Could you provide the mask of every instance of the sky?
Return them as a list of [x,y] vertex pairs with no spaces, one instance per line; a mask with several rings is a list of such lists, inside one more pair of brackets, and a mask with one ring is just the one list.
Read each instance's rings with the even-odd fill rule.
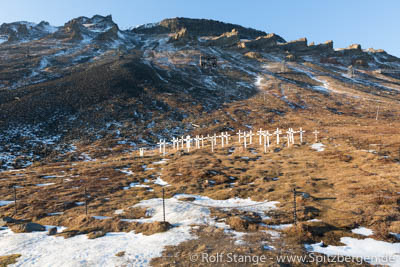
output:
[[201,0],[197,1],[191,0],[68,0],[0,0],[0,23],[6,22],[23,21],[39,22],[45,20],[58,27],[73,18],[80,16],[107,15],[111,14],[115,22],[123,29],[141,24],[159,21],[166,18],[178,17],[201,18],[212,19],[236,24],[278,34],[288,41],[304,37],[310,42],[320,43],[329,40],[333,40],[335,48],[346,47],[354,43],[360,43],[363,48],[383,49],[392,54],[400,57],[400,19],[398,19],[400,11],[400,1],[396,0],[375,1],[371,0],[337,0],[333,1],[325,0],[281,0],[277,1],[261,0]]

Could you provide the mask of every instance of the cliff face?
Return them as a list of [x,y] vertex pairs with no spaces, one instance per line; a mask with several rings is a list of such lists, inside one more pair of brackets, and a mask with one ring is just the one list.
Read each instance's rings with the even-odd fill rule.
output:
[[176,18],[166,19],[157,24],[156,24],[151,27],[148,25],[144,25],[134,29],[131,31],[135,33],[152,34],[175,33],[179,31],[184,28],[193,35],[198,36],[218,36],[227,32],[231,32],[235,28],[239,33],[239,38],[243,39],[248,38],[255,38],[262,35],[266,34],[265,32],[243,27],[239,25],[212,20],[204,19]]

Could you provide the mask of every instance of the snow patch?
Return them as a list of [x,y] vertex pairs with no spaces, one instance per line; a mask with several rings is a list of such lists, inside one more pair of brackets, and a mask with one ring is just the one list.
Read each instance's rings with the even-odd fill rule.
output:
[[162,177],[158,177],[154,183],[155,184],[157,184],[163,186],[170,186],[169,183],[168,183],[165,181],[160,178]]
[[6,206],[13,203],[13,201],[4,201],[0,200],[0,208],[2,206]]
[[363,227],[360,227],[353,229],[352,232],[353,233],[361,235],[368,236],[373,235],[373,231],[370,229]]
[[35,186],[41,187],[52,186],[50,185],[55,185],[55,183],[46,183],[42,184],[36,184]]
[[345,244],[345,246],[331,246],[323,247],[323,242],[320,243],[308,245],[305,246],[307,250],[311,252],[315,252],[333,256],[338,255],[349,256],[361,261],[362,260],[374,265],[400,266],[400,243],[390,243],[382,241],[378,241],[370,238],[359,240],[361,239],[357,239],[348,237],[342,237],[340,240],[341,243]]
[[311,148],[317,151],[317,152],[321,152],[325,150],[325,145],[321,143],[315,143],[311,145]]

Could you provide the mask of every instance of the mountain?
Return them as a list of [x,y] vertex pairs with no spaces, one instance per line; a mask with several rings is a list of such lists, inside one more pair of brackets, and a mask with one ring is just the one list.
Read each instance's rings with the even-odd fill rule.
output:
[[48,35],[57,31],[57,27],[50,26],[48,22],[43,21],[38,24],[28,22],[24,22],[4,23],[0,26],[0,43],[9,42],[18,42],[29,41],[42,38]]
[[[3,23],[0,28],[0,127],[3,133],[0,137],[0,168],[20,168],[41,160],[59,161],[68,156],[77,144],[126,144],[126,149],[136,149],[139,144],[155,145],[160,138],[170,138],[188,133],[206,133],[210,131],[229,131],[260,123],[261,117],[266,122],[273,124],[292,116],[309,112],[328,115],[359,116],[354,99],[363,99],[397,105],[399,100],[400,59],[381,50],[363,50],[361,45],[355,44],[343,49],[335,49],[331,40],[321,44],[308,43],[306,38],[289,41],[274,33],[268,33],[228,23],[203,19],[174,18],[125,30],[121,30],[111,17],[95,15],[91,18],[81,17],[72,20],[59,27],[54,27],[45,22],[37,24],[25,22]],[[213,68],[202,68],[199,63],[201,55],[204,59],[214,58],[217,66]],[[266,103],[256,108],[254,103],[261,96]],[[345,100],[342,96],[351,97],[352,101]]]
[[290,263],[289,257],[308,257],[337,254],[360,265],[379,264],[378,258],[393,266],[400,266],[399,250],[400,220],[400,152],[400,59],[381,50],[365,49],[359,44],[351,44],[345,48],[335,48],[332,40],[319,44],[310,43],[306,37],[287,41],[277,33],[260,31],[222,22],[202,19],[174,18],[123,30],[108,15],[90,17],[78,17],[56,28],[46,23],[15,22],[1,26],[0,63],[0,253],[0,266],[9,264],[43,266],[202,266],[206,262],[229,262],[236,266],[302,266],[308,263]]

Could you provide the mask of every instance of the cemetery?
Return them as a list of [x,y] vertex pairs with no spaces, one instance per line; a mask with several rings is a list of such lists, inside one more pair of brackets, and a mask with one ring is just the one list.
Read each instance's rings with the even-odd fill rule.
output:
[[[242,244],[265,242],[275,250],[266,250],[273,255],[276,251],[285,252],[289,248],[281,246],[280,238],[271,239],[269,235],[285,236],[285,240],[293,240],[290,246],[292,253],[302,253],[303,247],[297,240],[313,245],[315,250],[324,249],[314,244],[321,242],[335,244],[337,237],[314,232],[322,228],[337,227],[336,234],[348,236],[348,229],[355,229],[365,221],[378,220],[397,215],[397,195],[385,194],[385,210],[379,208],[383,195],[371,196],[372,191],[364,191],[354,199],[351,188],[346,181],[350,174],[355,184],[367,184],[375,189],[384,186],[389,182],[381,179],[365,181],[357,175],[367,171],[384,171],[386,175],[395,174],[395,170],[389,170],[381,165],[377,170],[376,163],[382,160],[372,152],[341,150],[325,128],[288,127],[255,127],[233,131],[212,132],[161,139],[153,146],[142,145],[136,150],[105,158],[99,158],[73,163],[59,163],[6,173],[0,181],[5,186],[1,187],[0,209],[12,219],[34,221],[40,225],[55,225],[59,227],[52,229],[56,236],[67,239],[55,246],[71,245],[83,235],[99,243],[110,232],[133,232],[144,237],[139,241],[154,247],[153,251],[166,255],[179,251],[185,253],[198,249],[199,243],[223,241],[219,247],[221,251],[237,250]],[[173,260],[146,254],[135,247],[130,250],[120,245],[125,241],[116,238],[108,240],[112,253],[126,251],[142,255],[143,259],[150,257],[156,265]],[[26,228],[18,228],[19,222],[10,222],[11,231],[26,232]],[[371,235],[385,237],[384,228],[373,228]],[[355,169],[352,164],[356,158],[364,169]],[[156,247],[152,240],[153,236],[159,238],[161,247]],[[389,232],[396,233],[398,229],[396,224],[391,224]],[[254,250],[257,255],[266,254],[265,248]],[[395,240],[395,236],[389,233],[386,240]],[[149,209],[155,212],[151,215],[146,215]],[[200,228],[194,228],[189,224],[198,224]],[[338,163],[341,171],[337,173]]]
[[231,266],[305,266],[301,263],[278,263],[279,256],[344,256],[352,258],[350,263],[309,262],[308,266],[400,266],[400,84],[399,79],[400,59],[381,49],[366,49],[357,43],[341,49],[332,41],[316,44],[304,38],[291,41],[272,33],[210,19],[174,18],[128,28],[116,25],[111,16],[78,17],[55,27],[45,22],[28,24],[24,22],[4,23],[0,28],[0,73],[4,79],[0,83],[0,266],[230,266],[223,263],[199,262],[197,257],[212,262],[229,253],[239,256],[267,257],[268,263],[245,264],[240,262]]
[[[175,152],[181,150],[185,150],[188,154],[191,150],[203,148],[206,146],[211,148],[211,152],[214,152],[214,149],[220,146],[220,148],[229,147],[232,141],[231,145],[235,144],[232,139],[236,135],[231,135],[227,132],[221,132],[218,136],[215,132],[211,137],[210,134],[193,137],[187,135],[186,137],[176,138],[174,137],[169,143],[164,139],[160,140],[157,144],[159,147],[159,153],[164,156],[167,154],[167,145],[169,150]],[[303,144],[303,139],[305,131],[301,128],[297,132],[290,128],[286,131],[286,135],[281,136],[284,132],[278,128],[273,132],[269,133],[270,131],[260,128],[255,135],[251,129],[249,132],[239,130],[236,134],[237,135],[236,142],[237,147],[240,148],[246,149],[254,144],[253,141],[256,135],[259,140],[259,145],[265,153],[275,144],[272,141],[272,137],[275,137],[276,143],[279,146],[283,139],[288,147],[295,144],[295,135],[299,133],[299,145]],[[140,157],[144,157],[144,151],[153,149],[141,147],[139,150]],[[313,133],[315,137],[315,143],[318,143],[318,135],[319,133],[316,129]]]

